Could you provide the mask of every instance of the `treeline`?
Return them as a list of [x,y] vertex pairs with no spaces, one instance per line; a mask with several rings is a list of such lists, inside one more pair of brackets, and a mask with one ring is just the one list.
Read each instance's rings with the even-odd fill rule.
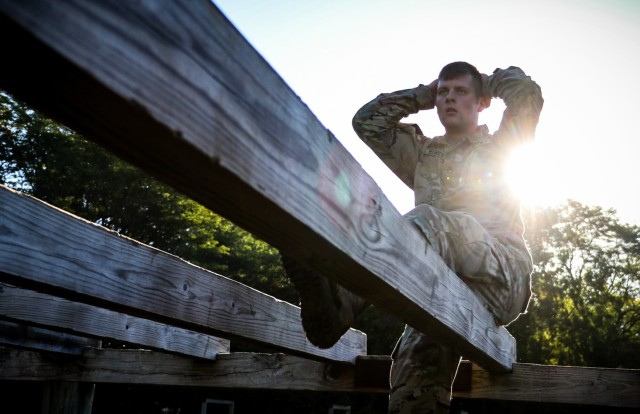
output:
[[[4,93],[0,93],[0,182],[110,229],[178,256],[195,264],[239,281],[288,302],[298,303],[298,296],[282,269],[278,250],[219,216],[127,164],[67,128],[52,121]],[[614,211],[571,202],[554,208],[526,211],[527,237],[534,257],[533,296],[528,312],[508,327],[517,340],[519,362],[610,367],[640,368],[640,228],[619,222]],[[375,308],[370,308],[359,318],[355,327],[369,334],[369,354],[389,354],[403,328],[402,324]]]
[[640,230],[638,226],[621,223],[614,210],[606,210],[597,206],[589,206],[573,201],[557,207],[528,212],[526,219],[528,225],[527,238],[534,258],[533,295],[528,314],[523,315],[507,328],[518,340],[518,361],[531,363],[622,368],[640,368],[640,281]]

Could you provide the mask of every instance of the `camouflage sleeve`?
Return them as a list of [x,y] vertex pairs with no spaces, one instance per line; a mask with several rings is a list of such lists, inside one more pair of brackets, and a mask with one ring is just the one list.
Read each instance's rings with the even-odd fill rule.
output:
[[400,120],[409,115],[424,109],[430,109],[434,107],[434,98],[429,87],[424,85],[419,85],[418,87],[380,95],[365,105],[355,114],[352,124],[356,133],[403,182],[413,189],[415,169],[417,161],[418,147],[421,140],[425,139],[419,127],[414,124],[401,123]]
[[488,92],[493,97],[499,97],[504,101],[506,108],[499,129],[494,135],[506,145],[511,145],[523,143],[533,139],[543,105],[543,100],[540,87],[519,68],[513,66],[506,69],[497,69],[487,79]]

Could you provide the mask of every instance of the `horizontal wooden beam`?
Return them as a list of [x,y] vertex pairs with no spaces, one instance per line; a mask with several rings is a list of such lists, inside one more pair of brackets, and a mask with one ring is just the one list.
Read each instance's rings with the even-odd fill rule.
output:
[[[514,363],[512,373],[492,373],[468,361],[462,361],[458,369],[453,386],[453,396],[457,398],[482,399],[605,406],[616,407],[640,407],[640,369],[619,369],[588,367],[560,366],[518,363]],[[355,376],[356,384],[371,388],[388,389],[388,379],[392,361],[389,356],[366,356],[357,358]]]
[[53,329],[76,334],[83,334],[100,339],[106,339],[135,344],[146,349],[154,349],[214,360],[218,353],[230,353],[230,340],[199,333],[105,309],[82,303],[75,302],[53,296],[0,283],[0,319],[8,319],[28,325],[44,326]]
[[470,391],[455,391],[455,397],[537,402],[591,405],[617,407],[640,407],[640,369],[620,369],[589,367],[559,366],[515,363],[511,373],[491,373],[472,363]]
[[175,386],[190,386],[222,388],[289,390],[388,392],[380,389],[355,388],[353,380],[355,366],[350,364],[321,362],[284,354],[265,354],[243,353],[220,354],[215,361],[199,360],[182,356],[159,353],[150,351],[99,349],[86,350],[81,361],[71,363],[67,357],[61,360],[49,359],[37,352],[5,349],[0,349],[0,380],[46,381],[53,380],[104,383],[118,383]]
[[[16,380],[37,381],[52,380],[141,384],[173,386],[197,386],[201,387],[349,392],[389,393],[388,382],[358,380],[373,372],[369,368],[375,365],[373,375],[382,378],[378,373],[388,370],[389,356],[362,356],[355,366],[337,363],[325,363],[282,354],[264,354],[242,353],[220,354],[216,361],[195,361],[191,358],[148,351],[93,349],[85,351],[82,362],[70,364],[68,360],[43,359],[41,353],[6,349],[0,349],[0,380]],[[469,373],[470,378],[456,379],[454,398],[487,399],[588,405],[617,407],[640,407],[640,370],[538,365],[514,363],[513,373],[490,373],[478,366],[464,360],[460,368]],[[470,383],[469,390],[463,390],[462,382]]]
[[[387,199],[363,169],[209,0],[160,2],[48,0],[0,1],[0,37],[14,40],[4,45],[3,53],[11,58],[11,65],[0,65],[0,87],[76,130],[287,253],[312,266],[400,320],[451,344],[472,360],[491,370],[509,371],[515,358],[515,341],[504,328],[495,325],[492,316],[473,293],[443,262]],[[32,68],[47,68],[31,76]]]
[[[360,355],[366,354],[366,334],[351,329],[333,348],[320,349],[307,342],[301,323],[298,307],[276,299],[235,281],[193,265],[174,256],[135,241],[81,219],[33,198],[0,186],[0,281],[66,299],[62,301],[32,292],[4,289],[0,310],[5,309],[7,317],[44,324],[63,323],[65,329],[83,331],[94,335],[119,336],[121,340],[139,341],[137,329],[152,329],[147,332],[156,344],[171,337],[161,338],[162,325],[149,326],[143,319],[160,322],[171,331],[173,326],[202,334],[243,339],[313,357],[352,362]],[[19,295],[30,295],[29,301],[38,302],[44,308],[57,306],[61,315],[33,314]],[[73,316],[78,312],[101,323],[99,327]],[[211,338],[203,336],[198,338],[206,348]],[[103,307],[105,311],[98,311],[94,306]],[[58,317],[57,322],[44,319]],[[117,332],[124,327],[125,332]]]
[[22,323],[18,323],[0,320],[0,346],[13,347],[53,353],[75,355],[81,355],[88,348],[99,348],[102,341],[90,338],[51,330]]

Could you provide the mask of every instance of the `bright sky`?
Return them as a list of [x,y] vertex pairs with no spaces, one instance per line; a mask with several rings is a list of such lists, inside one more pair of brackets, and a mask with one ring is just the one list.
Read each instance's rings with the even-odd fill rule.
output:
[[[394,0],[213,0],[216,4],[328,129],[338,138],[376,181],[401,212],[407,211],[413,204],[412,192],[397,179],[357,137],[351,127],[351,119],[356,110],[380,93],[427,84],[436,78],[441,67],[452,61],[463,60],[474,64],[481,72],[490,73],[497,67],[519,66],[542,87],[545,104],[537,131],[536,143],[517,164],[529,167],[521,175],[527,186],[523,201],[553,206],[569,198],[588,204],[616,209],[623,222],[640,225],[640,130],[630,125],[640,118],[640,0],[531,0],[527,1],[509,0]],[[412,117],[428,137],[444,133],[434,111],[426,111]],[[504,106],[494,99],[490,109],[482,113],[480,121],[494,131],[498,126]]]

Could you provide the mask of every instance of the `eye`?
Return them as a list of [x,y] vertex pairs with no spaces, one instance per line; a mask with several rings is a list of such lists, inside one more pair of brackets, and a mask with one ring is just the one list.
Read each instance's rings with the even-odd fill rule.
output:
[[455,92],[457,92],[457,94],[463,96],[468,94],[468,90],[464,89],[459,89]]
[[448,94],[448,90],[446,89],[440,88],[442,89],[438,89],[437,94],[440,96],[446,96]]

